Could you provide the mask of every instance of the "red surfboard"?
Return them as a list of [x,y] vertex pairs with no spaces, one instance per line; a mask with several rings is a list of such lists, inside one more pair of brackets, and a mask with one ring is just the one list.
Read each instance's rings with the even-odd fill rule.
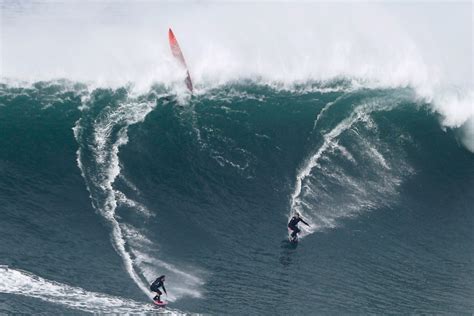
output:
[[173,55],[186,70],[186,74],[187,74],[185,81],[186,85],[190,92],[193,92],[193,86],[189,72],[182,52],[179,45],[177,40],[171,28],[169,28],[169,41],[171,50]]
[[161,301],[153,300],[154,304],[160,307],[164,307],[168,304],[167,303],[166,301]]

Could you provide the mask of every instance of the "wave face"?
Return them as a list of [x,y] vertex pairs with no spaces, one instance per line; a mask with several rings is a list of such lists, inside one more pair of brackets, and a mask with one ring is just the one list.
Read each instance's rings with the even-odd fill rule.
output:
[[[165,274],[173,314],[180,310],[216,314],[280,314],[326,312],[365,313],[406,312],[451,313],[474,311],[473,245],[474,155],[462,145],[457,130],[441,130],[438,115],[432,112],[432,105],[419,99],[412,88],[363,88],[345,80],[311,83],[284,90],[251,81],[223,85],[182,99],[160,84],[140,95],[128,88],[98,88],[65,80],[0,86],[0,235],[0,262],[17,268],[0,271],[0,312],[150,312],[148,284],[158,275]],[[299,210],[312,226],[303,230],[301,243],[295,247],[286,242],[286,223],[293,210]]]

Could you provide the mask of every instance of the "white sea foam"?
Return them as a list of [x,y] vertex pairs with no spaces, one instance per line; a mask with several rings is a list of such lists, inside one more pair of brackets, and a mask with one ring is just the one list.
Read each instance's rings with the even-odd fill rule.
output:
[[0,293],[4,293],[36,298],[46,302],[60,305],[66,308],[97,314],[143,314],[147,313],[152,314],[166,314],[181,315],[179,311],[167,309],[158,309],[149,302],[140,302],[124,298],[86,290],[82,288],[46,279],[23,270],[8,268],[0,268]]
[[119,175],[119,176],[122,181],[131,189],[135,192],[135,193],[140,194],[139,190],[138,189],[135,185],[134,183],[129,180],[122,174]]
[[[323,136],[323,143],[309,157],[302,165],[296,176],[295,187],[290,201],[291,205],[290,217],[294,211],[299,211],[312,227],[302,226],[302,237],[324,228],[332,228],[337,225],[338,219],[357,215],[362,211],[386,204],[384,200],[391,201],[396,194],[397,186],[401,183],[400,178],[406,175],[410,168],[398,157],[393,158],[394,168],[375,147],[383,146],[378,138],[370,135],[376,127],[370,116],[370,112],[389,110],[395,106],[399,100],[376,98],[354,107],[351,113]],[[339,144],[342,133],[353,133],[353,143],[348,143],[345,147]],[[327,185],[338,189],[338,197],[335,201],[333,194],[328,193]],[[350,153],[350,149],[346,148],[348,144],[357,148],[357,158]],[[334,159],[339,155],[352,163],[348,165],[339,163],[339,159]],[[369,132],[363,137],[357,129],[364,129]],[[354,168],[362,172],[357,176],[351,175]],[[364,159],[364,168],[358,163],[357,159]],[[323,110],[328,111],[328,104]],[[391,156],[396,156],[395,151]],[[320,119],[319,115],[316,120]]]
[[387,163],[383,156],[377,149],[373,147],[369,147],[369,149],[377,160],[379,161],[381,165],[385,167],[386,169],[390,169],[390,167]]
[[156,248],[156,246],[150,239],[146,237],[144,232],[143,232],[139,229],[129,224],[123,223],[119,224],[121,226],[124,238],[125,239],[132,245],[132,249],[136,247],[148,247],[152,246]]
[[317,125],[320,120],[332,105],[339,101],[340,99],[344,97],[345,96],[340,96],[335,100],[326,104],[320,112],[319,112],[313,125],[313,130],[316,130]]
[[172,264],[166,262],[139,250],[135,249],[134,253],[146,279],[150,280],[154,280],[160,270],[162,275],[166,273],[168,279],[173,281],[172,291],[169,291],[169,295],[167,296],[167,300],[172,301],[184,296],[189,296],[202,299],[203,295],[199,289],[204,283],[203,279],[195,275],[197,269],[189,269],[194,271],[194,274],[182,270]]
[[354,84],[366,87],[413,87],[421,97],[433,102],[433,109],[443,116],[442,122],[446,127],[462,128],[463,143],[470,149],[473,141],[472,125],[474,94],[472,32],[472,2],[459,3],[445,2],[438,3],[422,2],[414,4],[406,2],[340,3],[305,2],[279,3],[221,3],[201,1],[192,3],[144,2],[85,2],[72,0],[67,2],[8,2],[2,6],[2,55],[0,67],[1,77],[32,81],[60,78],[89,82],[93,85],[120,86],[132,82],[135,90],[147,91],[152,83],[162,82],[166,87],[186,91],[182,82],[183,74],[171,56],[167,40],[167,28],[173,27],[186,57],[195,85],[197,94],[212,87],[242,79],[253,79],[277,88],[290,87],[310,81],[324,81],[340,78],[352,79]]
[[[135,210],[146,217],[152,217],[153,213],[144,205],[127,197],[124,193],[118,190],[115,190],[115,196],[117,200],[117,202],[129,207],[134,210]],[[139,192],[137,188],[135,192]],[[132,184],[130,183],[130,181],[128,185]]]
[[313,168],[317,166],[318,161],[324,152],[333,145],[334,139],[340,135],[344,131],[351,127],[353,123],[357,121],[360,117],[360,111],[354,111],[351,116],[345,119],[337,125],[337,126],[324,136],[324,141],[321,147],[317,151],[314,155],[312,155],[299,171],[296,178],[296,186],[293,194],[292,195],[292,200],[291,209],[295,209],[297,205],[297,197],[301,194],[302,182],[305,178],[309,176]]
[[[151,269],[144,263],[155,261],[145,259],[151,256],[146,255],[146,250],[151,249],[155,254],[157,248],[147,236],[145,231],[121,221],[115,212],[119,203],[146,216],[150,217],[153,213],[143,205],[129,198],[122,192],[113,187],[115,180],[120,174],[120,164],[118,155],[120,147],[128,142],[128,127],[144,120],[146,116],[154,107],[154,102],[139,103],[128,100],[115,108],[106,106],[93,122],[92,130],[83,131],[85,117],[79,120],[73,130],[80,147],[77,153],[78,165],[86,182],[91,198],[93,206],[111,225],[111,234],[114,248],[121,257],[128,274],[137,285],[147,296],[151,295],[148,286],[158,273],[156,269]],[[201,280],[169,264],[163,262],[161,265],[168,271],[179,276],[179,278],[171,277],[174,282],[169,288],[171,294],[168,300],[173,301],[184,295],[191,295],[199,297],[198,287],[202,284]],[[86,164],[82,161],[83,153],[86,149],[90,151],[93,159]],[[83,133],[92,134],[93,145],[87,145],[88,141]],[[127,180],[126,184],[139,194],[138,189],[131,181]]]
[[354,158],[350,152],[343,146],[339,144],[335,143],[334,145],[335,149],[339,150],[343,155],[346,158],[355,164],[357,164],[356,160]]

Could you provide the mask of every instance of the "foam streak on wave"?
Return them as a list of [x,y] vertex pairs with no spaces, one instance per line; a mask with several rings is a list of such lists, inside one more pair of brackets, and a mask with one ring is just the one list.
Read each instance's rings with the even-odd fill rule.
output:
[[[348,129],[360,118],[362,113],[356,110],[352,115],[344,120],[340,123],[332,130],[324,136],[324,142],[314,155],[304,164],[303,168],[301,168],[296,177],[296,182],[295,189],[291,197],[291,210],[302,212],[298,205],[302,203],[299,197],[302,191],[302,184],[305,178],[306,178],[310,175],[312,170],[318,165],[318,161],[321,157],[330,147],[335,145],[334,140],[343,132]],[[315,227],[314,223],[310,223],[312,227],[303,226],[303,232],[302,236],[312,233],[320,227]]]
[[[374,123],[368,115],[374,111],[389,110],[397,105],[397,101],[377,98],[355,107],[349,116],[343,120],[327,133],[323,135],[323,143],[310,157],[303,165],[296,175],[295,187],[290,199],[290,217],[295,210],[299,212],[310,222],[311,227],[302,226],[302,237],[326,227],[335,227],[337,218],[350,216],[361,209],[372,207],[378,203],[382,194],[392,194],[399,183],[399,177],[407,172],[409,168],[399,161],[397,170],[393,170],[380,152],[375,148],[373,143],[362,138],[353,127],[359,123],[366,125],[368,130],[375,130]],[[353,144],[349,145],[358,147],[365,156],[359,158],[370,160],[371,170],[366,173],[374,177],[360,180],[354,179],[344,171],[347,166],[338,164],[337,160],[332,161],[331,156],[335,157],[339,153],[352,167],[358,165],[357,160],[346,147],[339,144],[340,138],[344,132],[353,133]],[[324,195],[328,188],[321,188],[322,177],[328,178],[330,183],[336,187],[342,188],[340,194],[346,194],[344,205],[337,205],[341,210],[336,210],[329,206],[333,202],[321,201],[326,198],[332,199]],[[326,111],[335,104],[329,104],[321,111]],[[322,173],[317,175],[313,174],[315,167]],[[323,166],[319,163],[323,160],[328,163],[328,166]],[[321,115],[318,115],[316,120],[321,120]]]
[[[97,163],[102,171],[96,180],[88,171],[82,161],[82,149],[78,148],[77,155],[78,165],[85,180],[95,208],[112,226],[112,236],[113,246],[122,258],[127,271],[134,281],[145,294],[149,295],[149,291],[147,286],[142,280],[134,268],[133,261],[126,249],[122,230],[115,216],[115,212],[117,205],[115,194],[112,184],[120,172],[118,157],[119,147],[128,142],[127,131],[128,126],[144,119],[145,117],[153,108],[152,104],[141,104],[130,103],[121,105],[118,111],[113,113],[106,117],[105,124],[101,125],[96,124],[95,133],[94,155]],[[112,148],[106,148],[108,137],[112,132],[113,126],[121,121],[128,121],[126,125],[120,129],[117,141],[113,143]],[[81,118],[74,128],[74,134],[78,143],[82,143],[81,134]],[[95,196],[93,186],[101,188],[102,192],[107,197],[102,201]],[[134,106],[139,110],[133,111]]]
[[[136,102],[126,99],[121,104],[108,106],[100,109],[98,117],[86,110],[81,119],[77,121],[74,130],[75,137],[80,147],[77,152],[77,161],[90,194],[92,203],[97,212],[105,218],[112,228],[111,237],[114,248],[121,257],[127,272],[144,294],[151,295],[147,285],[156,277],[157,270],[147,268],[153,261],[140,256],[150,248],[150,240],[144,235],[144,231],[120,220],[116,213],[117,206],[124,206],[137,212],[146,217],[152,216],[152,212],[139,203],[129,198],[122,192],[114,188],[113,184],[121,171],[118,154],[120,146],[125,145],[128,141],[128,127],[144,120],[147,114],[154,108],[155,102]],[[188,289],[175,288],[171,287],[172,291],[168,297],[168,301],[173,301],[183,295],[191,295],[198,298],[200,294],[195,288],[203,282],[197,277],[183,277],[184,271],[178,280],[187,284]],[[138,188],[127,179],[127,185],[131,187],[139,194]],[[175,266],[173,270],[167,269],[176,276],[179,270]],[[156,250],[156,245],[151,248]]]
[[102,293],[88,291],[80,287],[76,287],[46,279],[22,270],[7,268],[8,269],[0,268],[0,293],[13,294],[36,298],[46,302],[61,305],[67,308],[79,310],[90,313],[123,314],[147,313],[180,314],[178,311],[170,310],[157,310],[152,304],[140,302],[120,297],[113,296]]

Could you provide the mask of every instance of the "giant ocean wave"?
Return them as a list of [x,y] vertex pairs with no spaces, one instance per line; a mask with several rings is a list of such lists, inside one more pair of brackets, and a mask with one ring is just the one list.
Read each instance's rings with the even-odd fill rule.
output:
[[[0,312],[48,313],[153,313],[148,285],[157,275],[166,274],[171,313],[251,314],[428,312],[433,313],[472,312],[474,287],[472,258],[474,114],[472,80],[472,31],[472,4],[285,4],[211,3],[173,4],[94,2],[47,2],[9,1],[2,3],[0,87],[0,265],[10,265],[10,270],[0,270]],[[186,91],[183,71],[173,60],[166,41],[166,31],[171,25],[177,34],[195,84],[193,96]],[[301,243],[297,247],[287,244],[287,220],[296,209],[312,224],[303,228]]]
[[[286,222],[293,210],[299,210],[312,226],[304,230],[302,243],[311,243],[308,236],[318,232],[325,233],[372,214],[407,207],[406,186],[424,173],[424,156],[436,160],[427,166],[446,163],[447,152],[460,170],[472,171],[472,155],[458,141],[456,130],[442,131],[438,115],[410,88],[365,88],[344,80],[308,83],[289,90],[250,81],[229,84],[182,97],[162,85],[156,85],[144,94],[136,94],[130,87],[91,89],[85,84],[62,80],[22,85],[3,84],[1,92],[2,142],[2,201],[7,207],[3,222],[7,224],[36,205],[50,205],[37,220],[46,228],[52,215],[59,227],[76,224],[60,216],[61,212],[86,212],[92,205],[103,234],[110,236],[110,244],[120,259],[121,281],[132,280],[136,287],[132,298],[146,300],[148,285],[159,273],[169,277],[169,301],[184,302],[183,308],[193,308],[194,300],[201,301],[213,296],[217,303],[211,312],[236,311],[242,302],[256,311],[267,310],[250,291],[235,306],[215,297],[226,277],[246,280],[253,269],[246,266],[255,260],[265,268],[275,267],[264,258],[270,255],[274,246],[270,239],[266,243],[270,253],[266,256],[254,237],[284,239]],[[71,297],[52,299],[47,286],[45,295],[32,291],[31,296],[69,308],[77,308]],[[25,293],[23,281],[21,288],[6,274],[4,293]],[[62,192],[75,192],[58,209],[53,201]],[[82,207],[77,210],[73,203],[85,190],[90,200],[81,202]],[[98,312],[97,308],[87,307],[88,300],[78,297],[80,310]],[[14,260],[15,256],[7,255],[7,263],[30,269],[29,264]],[[238,294],[239,280],[223,292]],[[440,182],[450,182],[450,173],[439,173]],[[221,275],[222,263],[235,270]],[[31,238],[42,240],[44,232],[40,229]],[[62,240],[61,233],[52,230],[53,240]],[[128,297],[130,291],[106,294]],[[109,311],[112,303],[106,303],[102,311]],[[112,273],[98,270],[103,278]],[[58,255],[68,249],[56,248]],[[473,198],[469,193],[463,197],[468,201]],[[92,296],[99,290],[91,286]],[[67,236],[70,243],[76,237]]]

